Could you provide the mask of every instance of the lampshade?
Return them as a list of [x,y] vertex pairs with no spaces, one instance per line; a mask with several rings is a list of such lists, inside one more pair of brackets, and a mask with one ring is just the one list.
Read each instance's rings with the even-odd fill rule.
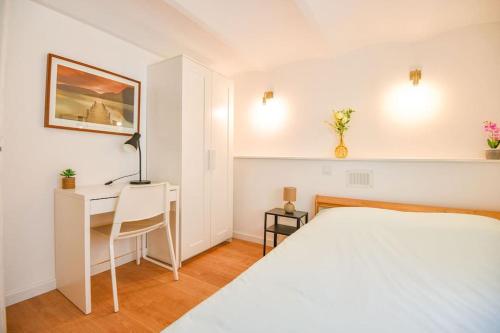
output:
[[296,200],[296,188],[294,187],[284,187],[283,194],[283,199],[284,201],[295,202]]
[[141,135],[137,132],[133,134],[133,135],[130,139],[125,142],[123,148],[127,151],[134,152],[138,149],[139,145],[139,142]]

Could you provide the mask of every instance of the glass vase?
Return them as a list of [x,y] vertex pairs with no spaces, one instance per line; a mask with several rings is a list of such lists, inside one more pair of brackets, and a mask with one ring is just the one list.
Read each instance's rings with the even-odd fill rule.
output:
[[346,158],[348,154],[348,149],[345,145],[344,143],[343,134],[340,134],[339,137],[340,137],[340,141],[337,147],[335,148],[334,153],[336,158]]

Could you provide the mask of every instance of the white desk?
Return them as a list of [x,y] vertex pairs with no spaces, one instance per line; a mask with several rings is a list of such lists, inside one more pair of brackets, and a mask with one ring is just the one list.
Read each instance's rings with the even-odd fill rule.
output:
[[[56,288],[86,314],[91,313],[91,282],[90,237],[91,227],[101,225],[103,220],[111,220],[105,215],[113,214],[119,194],[125,183],[121,183],[108,186],[102,185],[78,187],[72,190],[55,189],[54,217],[55,225],[55,250]],[[179,261],[179,208],[179,186],[170,185],[168,198],[170,206],[170,222],[176,255]],[[155,259],[168,263],[170,260],[166,245],[166,240],[164,232],[152,232],[148,237],[146,253]]]

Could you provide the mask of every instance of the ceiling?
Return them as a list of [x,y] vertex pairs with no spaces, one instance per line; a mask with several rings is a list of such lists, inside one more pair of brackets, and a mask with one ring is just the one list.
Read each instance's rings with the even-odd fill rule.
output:
[[161,56],[168,57],[183,53],[191,56],[227,75],[243,71],[268,69],[284,64],[306,59],[330,57],[369,45],[394,42],[413,42],[449,30],[470,25],[500,21],[500,0],[272,0],[52,0],[32,0],[41,4],[114,35]]

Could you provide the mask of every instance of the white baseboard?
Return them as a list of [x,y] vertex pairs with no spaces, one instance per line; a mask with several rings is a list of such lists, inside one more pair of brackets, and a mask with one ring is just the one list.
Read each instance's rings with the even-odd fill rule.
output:
[[[247,241],[260,244],[262,245],[263,243],[263,237],[261,236],[257,236],[239,232],[235,231],[234,233],[233,231],[233,238]],[[267,240],[267,245],[272,247],[273,245],[273,240],[271,236],[271,240],[269,237]]]
[[34,284],[28,288],[18,289],[6,294],[5,299],[6,306],[8,306],[25,300],[53,290],[56,288],[56,279],[51,279],[46,281],[45,281]]
[[[27,288],[19,289],[6,294],[5,299],[6,306],[12,305],[19,302],[26,300],[56,289],[56,279],[50,279],[50,280],[42,282],[37,283]],[[109,260],[108,262],[104,262],[91,266],[91,276],[95,275],[110,269],[110,265]],[[134,250],[133,252],[126,254],[116,258],[116,266],[122,265],[131,261],[134,261],[136,257],[136,253]]]

